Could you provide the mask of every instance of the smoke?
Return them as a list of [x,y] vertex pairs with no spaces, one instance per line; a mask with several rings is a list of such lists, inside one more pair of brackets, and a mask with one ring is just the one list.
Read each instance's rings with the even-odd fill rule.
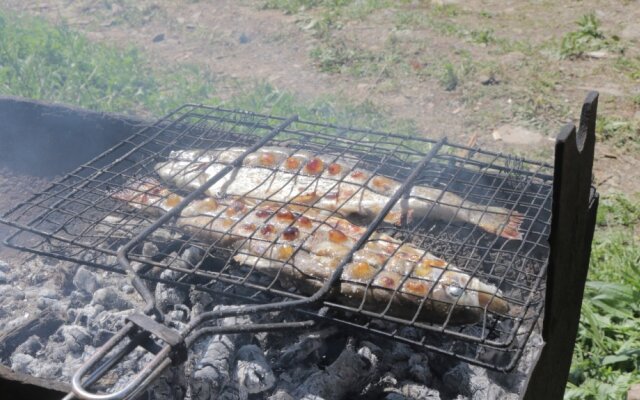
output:
[[11,97],[0,97],[0,167],[7,167],[17,173],[43,177],[51,177],[71,171],[140,129],[144,122],[129,117],[110,115],[58,105],[49,104]]

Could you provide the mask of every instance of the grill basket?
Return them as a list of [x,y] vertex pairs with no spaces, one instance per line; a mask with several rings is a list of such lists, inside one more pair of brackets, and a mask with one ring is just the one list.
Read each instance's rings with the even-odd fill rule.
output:
[[[541,318],[545,301],[545,283],[550,250],[549,245],[554,169],[552,165],[436,140],[344,127],[196,105],[185,105],[157,122],[141,130],[60,179],[43,191],[1,215],[0,221],[17,229],[4,242],[10,247],[127,275],[148,305],[142,313],[131,316],[127,325],[104,346],[74,378],[76,394],[92,398],[85,389],[135,346],[143,346],[156,355],[147,368],[130,386],[108,398],[133,397],[169,364],[185,359],[185,349],[204,333],[251,331],[302,328],[321,321],[340,324],[361,332],[389,338],[495,370],[510,371],[515,367],[528,339]],[[205,196],[206,189],[241,165],[247,155],[266,146],[276,146],[328,156],[401,183],[376,217],[361,222],[367,229],[328,280],[315,279],[314,291],[295,290],[278,275],[267,274],[232,260],[239,251],[216,241],[207,242],[187,234],[174,223],[182,209]],[[400,243],[419,247],[451,263],[470,276],[497,288],[489,297],[500,297],[510,305],[508,312],[490,312],[484,307],[479,323],[459,324],[452,318],[454,307],[449,307],[439,322],[423,322],[417,317],[431,293],[416,301],[416,309],[398,316],[389,305],[377,309],[337,300],[334,291],[340,280],[340,271],[375,232],[383,231]],[[193,190],[173,185],[171,190],[185,197],[171,212],[158,216],[135,209],[113,197],[114,193],[129,188],[132,181],[156,176],[155,165],[168,159],[172,151],[193,149],[216,150],[233,147],[247,148],[228,167]],[[217,301],[238,306],[206,312],[191,320],[187,328],[179,332],[161,324],[165,316],[144,281],[191,288],[211,293]],[[411,220],[405,214],[399,224],[388,224],[383,220],[395,203],[407,200],[413,186],[431,187],[440,193],[424,216]],[[458,214],[469,212],[471,203],[480,206],[473,210],[481,220],[498,212],[520,216],[522,240],[508,240],[471,223],[461,222]],[[295,321],[226,327],[215,326],[215,321],[225,316],[276,311],[290,309]],[[100,368],[90,364],[105,356],[128,336],[128,344]],[[453,215],[438,216],[438,206],[458,209]],[[166,344],[158,350],[148,343],[155,340]],[[463,202],[451,202],[448,192]],[[84,381],[80,378],[91,371],[91,376]],[[349,282],[370,287],[372,283]]]

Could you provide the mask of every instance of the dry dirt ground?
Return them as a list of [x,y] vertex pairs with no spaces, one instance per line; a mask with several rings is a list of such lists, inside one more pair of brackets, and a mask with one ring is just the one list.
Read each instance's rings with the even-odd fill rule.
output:
[[[95,40],[118,45],[133,45],[143,49],[153,64],[192,63],[206,68],[227,83],[216,89],[221,98],[233,96],[246,83],[263,81],[307,99],[333,95],[356,103],[370,101],[394,117],[414,119],[419,131],[428,136],[448,135],[459,143],[476,139],[479,146],[513,152],[533,158],[551,158],[554,136],[565,122],[576,122],[582,100],[590,88],[600,91],[600,114],[615,123],[621,121],[631,127],[622,145],[610,139],[598,145],[594,179],[602,192],[617,191],[632,193],[640,191],[640,149],[632,143],[638,139],[640,122],[640,7],[640,1],[573,1],[569,2],[496,0],[387,2],[394,5],[380,8],[381,1],[356,0],[348,7],[320,7],[286,12],[281,9],[265,9],[265,5],[286,2],[255,0],[182,1],[152,0],[48,0],[1,0],[1,7],[67,24]],[[567,33],[578,30],[577,19],[593,11],[606,42],[597,52],[562,58],[558,56],[561,40]]]

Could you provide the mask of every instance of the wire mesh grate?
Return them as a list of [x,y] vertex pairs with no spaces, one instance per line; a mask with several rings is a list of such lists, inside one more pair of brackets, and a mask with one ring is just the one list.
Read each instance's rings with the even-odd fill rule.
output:
[[[126,253],[140,276],[149,280],[193,287],[242,302],[255,304],[311,298],[328,279],[334,286],[322,299],[326,314],[314,302],[298,309],[302,313],[394,339],[498,370],[513,369],[542,312],[551,214],[552,166],[482,150],[432,140],[187,104],[148,128],[143,129],[62,178],[43,191],[5,213],[0,220],[16,229],[4,243],[16,248],[118,272],[125,272],[117,258],[118,250],[139,235],[143,238]],[[229,167],[246,149],[264,140],[258,151],[245,157],[243,167]],[[144,231],[175,206],[182,209],[157,229]],[[185,251],[199,256],[185,262]],[[201,195],[186,200],[198,188]]]

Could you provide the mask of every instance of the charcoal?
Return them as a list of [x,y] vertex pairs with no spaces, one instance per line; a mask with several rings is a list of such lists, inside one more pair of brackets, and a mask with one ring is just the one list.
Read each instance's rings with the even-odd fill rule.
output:
[[407,381],[401,383],[399,389],[389,394],[384,400],[441,400],[440,393],[436,390],[432,389],[414,382]]
[[53,340],[60,342],[63,342],[67,349],[71,352],[78,355],[82,354],[84,349],[85,345],[91,344],[92,337],[85,327],[74,325],[69,326],[65,325],[60,328],[55,334],[61,337]]
[[373,353],[362,349],[355,351],[352,345],[347,345],[343,352],[339,355],[337,359],[325,369],[314,373],[310,376],[294,391],[293,396],[296,398],[302,398],[309,395],[316,396],[325,399],[342,399],[349,393],[357,393],[361,391],[369,381],[374,378],[373,373],[377,364],[377,360],[366,358]]
[[79,308],[83,307],[90,302],[92,297],[93,293],[89,293],[79,290],[73,290],[69,295],[69,307],[75,308]]
[[28,365],[34,376],[48,379],[59,380],[62,374],[62,369],[61,365],[50,362],[41,362],[40,359],[42,357],[38,357],[38,361]]
[[337,333],[338,329],[334,325],[319,331],[309,333],[305,333],[299,337],[297,341],[292,345],[285,348],[278,362],[278,366],[285,366],[299,363],[307,359],[311,353],[315,352],[324,345],[327,338]]
[[133,294],[135,291],[134,287],[128,284],[124,284],[121,288],[122,292],[128,294]]
[[80,267],[73,278],[73,284],[77,289],[82,291],[86,293],[92,294],[100,288],[100,284],[95,274],[89,271],[85,267]]
[[91,343],[92,346],[97,348],[101,346],[109,340],[109,339],[116,333],[105,329],[98,329],[96,333],[93,335],[93,339]]
[[16,372],[20,373],[31,374],[32,372],[29,366],[36,360],[32,356],[27,354],[21,353],[14,353],[10,359],[11,365],[11,369]]
[[275,381],[275,377],[271,368],[264,355],[263,351],[258,346],[250,344],[244,346],[239,349],[236,355],[236,363],[235,378],[238,383],[239,394],[241,399],[246,400],[249,394],[261,393],[273,387]]
[[204,349],[203,357],[197,362],[191,381],[191,400],[215,398],[229,381],[231,377],[230,368],[231,360],[235,351],[235,345],[234,340],[231,335],[215,335],[198,344],[197,349]]
[[55,289],[48,287],[43,287],[38,289],[39,296],[45,298],[50,299],[57,300],[61,298],[61,294],[57,291]]
[[0,285],[0,301],[6,301],[16,300],[20,301],[25,299],[25,295],[24,291],[17,287],[10,285]]
[[424,353],[415,353],[410,356],[408,363],[409,369],[408,367],[409,376],[418,383],[427,384],[431,383],[433,378],[432,373],[429,367],[429,361],[427,355]]
[[46,298],[38,298],[36,301],[36,306],[39,310],[43,310],[53,308],[58,302],[57,300]]
[[268,397],[268,400],[295,400],[294,398],[285,391],[281,389],[277,389],[272,395]]
[[184,372],[182,368],[168,368],[152,383],[146,391],[145,396],[140,396],[146,400],[166,400],[183,399],[185,392]]
[[103,329],[115,332],[119,330],[124,326],[126,317],[131,313],[131,310],[127,310],[118,312],[104,310],[99,312],[94,318],[88,321],[88,328],[93,331],[99,329]]
[[95,317],[104,310],[104,307],[100,305],[87,305],[86,307],[78,309],[76,312],[76,316],[74,322],[76,324],[82,326],[87,326],[89,323],[89,321],[94,321]]
[[[163,283],[158,283],[156,286],[155,293],[156,305],[162,312],[166,312],[171,309],[177,304],[184,304],[188,297],[188,293],[187,289]],[[171,270],[165,270],[160,275],[160,279],[175,280],[182,274]]]
[[40,350],[41,350],[43,346],[40,339],[37,335],[32,335],[26,340],[16,348],[14,353],[21,353],[33,356]]
[[191,310],[192,316],[196,316],[208,310],[213,302],[213,298],[209,293],[193,289],[189,293],[189,297],[190,301],[193,305]]
[[47,345],[44,350],[44,358],[54,363],[59,364],[63,364],[69,350],[64,346],[57,343],[52,338]]
[[129,301],[125,300],[119,292],[113,288],[109,287],[105,287],[97,290],[93,295],[92,302],[94,304],[99,304],[105,307],[106,310],[124,310],[133,308],[133,305]]

